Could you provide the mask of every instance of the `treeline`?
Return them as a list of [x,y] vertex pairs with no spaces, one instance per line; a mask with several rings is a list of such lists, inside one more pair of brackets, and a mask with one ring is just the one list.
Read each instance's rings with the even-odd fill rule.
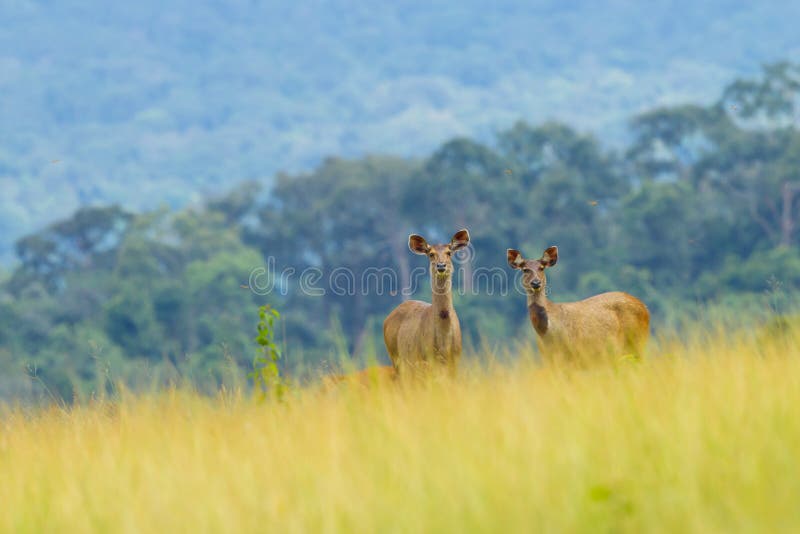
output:
[[[682,321],[703,303],[720,302],[744,317],[783,306],[800,284],[800,254],[797,249],[800,190],[800,132],[798,128],[800,67],[785,63],[767,66],[759,78],[730,83],[716,103],[655,109],[631,119],[632,142],[622,151],[608,149],[595,138],[558,122],[533,126],[521,121],[486,145],[467,138],[451,139],[423,161],[381,156],[350,160],[330,158],[309,174],[279,175],[270,189],[249,182],[197,209],[133,214],[113,206],[82,209],[69,218],[16,242],[19,265],[5,280],[0,301],[0,397],[37,395],[46,390],[65,399],[110,388],[119,379],[134,387],[185,380],[209,390],[228,380],[240,380],[252,357],[257,305],[269,302],[283,312],[278,339],[285,346],[286,366],[320,368],[343,352],[383,357],[380,327],[384,315],[403,298],[399,291],[303,292],[299,274],[311,268],[322,274],[321,288],[334,270],[345,270],[357,280],[369,269],[390,268],[403,285],[423,262],[405,247],[409,232],[421,233],[435,242],[466,226],[472,234],[472,253],[462,275],[478,269],[504,267],[505,249],[513,246],[532,256],[553,243],[560,247],[560,263],[550,276],[554,300],[567,300],[610,289],[628,290],[649,304],[658,326]],[[455,297],[465,334],[472,344],[497,344],[529,335],[523,296],[478,290]],[[254,273],[274,289],[266,294],[253,285]],[[427,281],[417,291],[427,300]]]

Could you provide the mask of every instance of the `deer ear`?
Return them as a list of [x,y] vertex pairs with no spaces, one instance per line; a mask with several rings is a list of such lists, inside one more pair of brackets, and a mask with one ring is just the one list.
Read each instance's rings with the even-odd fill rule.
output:
[[512,269],[519,269],[523,265],[525,261],[520,251],[513,249],[507,249],[507,260]]
[[409,235],[408,245],[411,251],[416,254],[425,255],[429,252],[429,246],[426,241],[422,236],[415,234]]
[[455,233],[451,240],[450,247],[452,251],[456,251],[461,249],[465,247],[469,244],[470,238],[469,233],[466,229],[462,229]]
[[551,267],[557,264],[558,258],[558,246],[551,246],[544,251],[541,261],[548,267]]

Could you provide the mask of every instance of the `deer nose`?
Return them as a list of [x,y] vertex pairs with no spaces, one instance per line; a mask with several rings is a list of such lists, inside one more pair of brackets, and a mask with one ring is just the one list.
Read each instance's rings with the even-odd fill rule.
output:
[[541,285],[541,281],[537,280],[533,280],[530,285],[534,289],[540,289],[542,284]]
[[444,263],[437,263],[436,266],[436,270],[441,273],[441,272],[445,272],[446,268],[446,264]]

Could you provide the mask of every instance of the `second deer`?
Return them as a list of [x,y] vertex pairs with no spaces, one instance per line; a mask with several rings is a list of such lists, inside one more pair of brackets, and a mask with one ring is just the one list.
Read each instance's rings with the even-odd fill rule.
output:
[[621,292],[602,293],[577,302],[563,303],[550,302],[546,294],[546,269],[554,266],[558,260],[558,248],[553,246],[546,249],[540,259],[525,259],[517,249],[507,249],[507,261],[511,267],[522,271],[522,282],[527,295],[529,316],[534,329],[538,335],[540,351],[549,360],[557,353],[575,361],[614,356],[641,356],[649,335],[649,311],[643,302],[629,294]]

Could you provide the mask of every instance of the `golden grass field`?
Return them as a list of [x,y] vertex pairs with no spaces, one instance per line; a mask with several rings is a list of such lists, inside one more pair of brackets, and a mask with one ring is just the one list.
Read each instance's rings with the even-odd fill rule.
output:
[[361,532],[800,532],[800,349],[792,340],[721,334],[684,344],[663,343],[645,360],[586,370],[538,366],[523,347],[512,364],[501,364],[487,354],[482,364],[465,369],[458,381],[399,387],[345,387],[326,394],[312,388],[294,392],[286,402],[259,403],[234,392],[207,399],[182,390],[132,397],[70,409],[8,409],[0,415],[0,530],[7,532]]

